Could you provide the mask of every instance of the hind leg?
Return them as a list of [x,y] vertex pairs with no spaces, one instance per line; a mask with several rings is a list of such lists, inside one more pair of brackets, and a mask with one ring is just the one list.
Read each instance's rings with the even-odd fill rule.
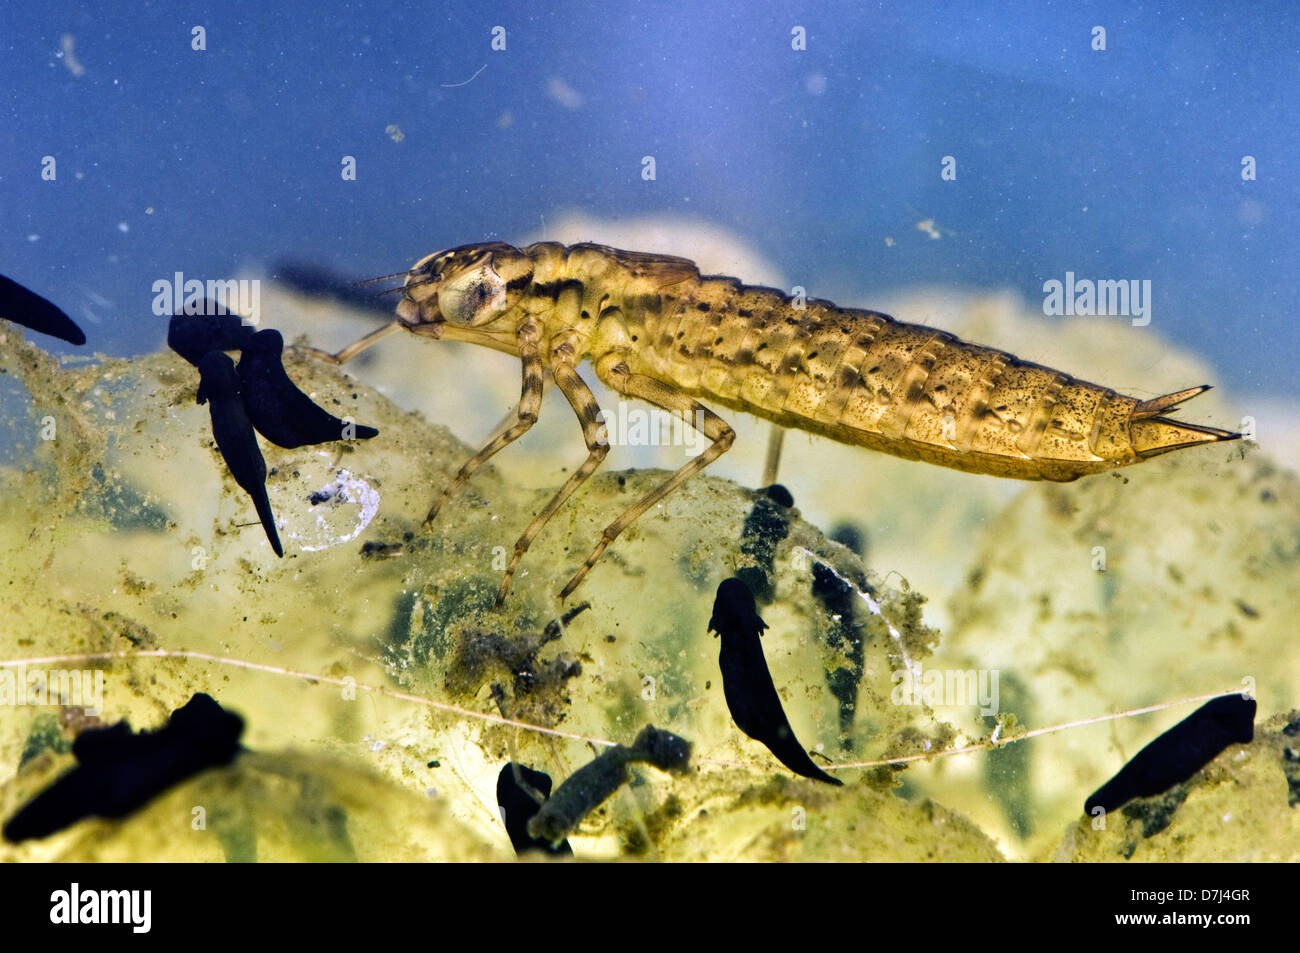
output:
[[560,594],[562,600],[574,591],[610,544],[641,515],[728,450],[734,442],[735,432],[722,418],[710,411],[687,394],[655,378],[631,373],[619,355],[611,354],[597,362],[597,374],[604,382],[622,395],[638,398],[677,414],[713,441],[707,448],[676,471],[662,483],[647,493],[604,529],[601,540]]

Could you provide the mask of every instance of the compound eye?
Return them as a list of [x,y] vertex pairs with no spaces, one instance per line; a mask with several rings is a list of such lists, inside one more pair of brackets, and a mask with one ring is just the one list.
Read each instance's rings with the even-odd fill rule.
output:
[[488,261],[469,269],[449,280],[438,289],[438,308],[447,320],[455,324],[474,326],[483,324],[495,318],[506,309],[506,282],[498,275]]

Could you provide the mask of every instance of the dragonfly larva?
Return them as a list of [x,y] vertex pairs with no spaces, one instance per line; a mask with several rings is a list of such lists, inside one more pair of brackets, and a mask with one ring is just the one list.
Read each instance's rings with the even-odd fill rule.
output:
[[735,440],[733,428],[696,398],[850,444],[965,471],[1018,479],[1068,481],[1197,444],[1234,439],[1240,434],[1167,418],[1179,404],[1209,389],[1207,384],[1143,401],[922,325],[814,299],[799,301],[775,289],[745,285],[732,277],[702,276],[691,260],[584,244],[539,243],[523,248],[497,242],[462,246],[427,256],[406,273],[396,320],[335,354],[314,353],[340,364],[401,328],[426,337],[475,343],[517,356],[522,361],[523,385],[515,422],[470,458],[431,509],[425,523],[431,523],[448,497],[494,454],[524,434],[537,419],[546,368],[579,418],[589,455],[528,526],[517,542],[498,595],[501,604],[520,560],[547,522],[603,461],[610,447],[597,402],[575,368],[586,359],[600,380],[621,395],[646,401],[681,416],[713,442],[605,528],[597,545],[560,594],[564,599],[576,588],[612,541],[642,514],[725,452]]

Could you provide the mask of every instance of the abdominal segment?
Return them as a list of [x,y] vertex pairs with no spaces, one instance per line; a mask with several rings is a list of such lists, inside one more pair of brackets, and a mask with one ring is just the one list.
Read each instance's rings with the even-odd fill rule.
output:
[[[795,428],[822,434],[838,441],[961,470],[1019,479],[1065,481],[1137,462],[1159,451],[1235,436],[1227,432],[1184,424],[1140,412],[1144,402],[998,350],[969,343],[945,332],[901,322],[874,312],[839,308],[811,299],[798,308],[778,290],[743,286],[731,279],[705,279],[676,299],[665,294],[662,314],[649,316],[644,329],[655,355],[645,360],[647,372],[663,376],[694,395]],[[1144,446],[1134,440],[1132,425],[1149,429]],[[1187,400],[1205,388],[1194,388],[1168,397]],[[1166,397],[1149,403],[1173,409]]]

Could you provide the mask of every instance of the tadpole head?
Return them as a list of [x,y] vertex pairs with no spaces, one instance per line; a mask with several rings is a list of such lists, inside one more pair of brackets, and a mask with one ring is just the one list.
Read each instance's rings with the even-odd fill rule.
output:
[[255,350],[266,354],[279,355],[283,354],[284,344],[283,336],[278,330],[267,328],[253,334],[250,340],[250,346],[246,350]]
[[689,771],[689,762],[692,750],[692,743],[670,732],[658,729],[649,724],[638,735],[632,746],[637,755],[661,770],[678,773]]
[[201,381],[198,393],[198,403],[204,403],[207,399],[232,397],[238,394],[239,385],[234,362],[224,351],[212,350],[203,356],[198,365]]
[[758,613],[753,594],[743,580],[731,576],[719,585],[708,630],[726,638],[741,633],[760,634],[768,627]]

